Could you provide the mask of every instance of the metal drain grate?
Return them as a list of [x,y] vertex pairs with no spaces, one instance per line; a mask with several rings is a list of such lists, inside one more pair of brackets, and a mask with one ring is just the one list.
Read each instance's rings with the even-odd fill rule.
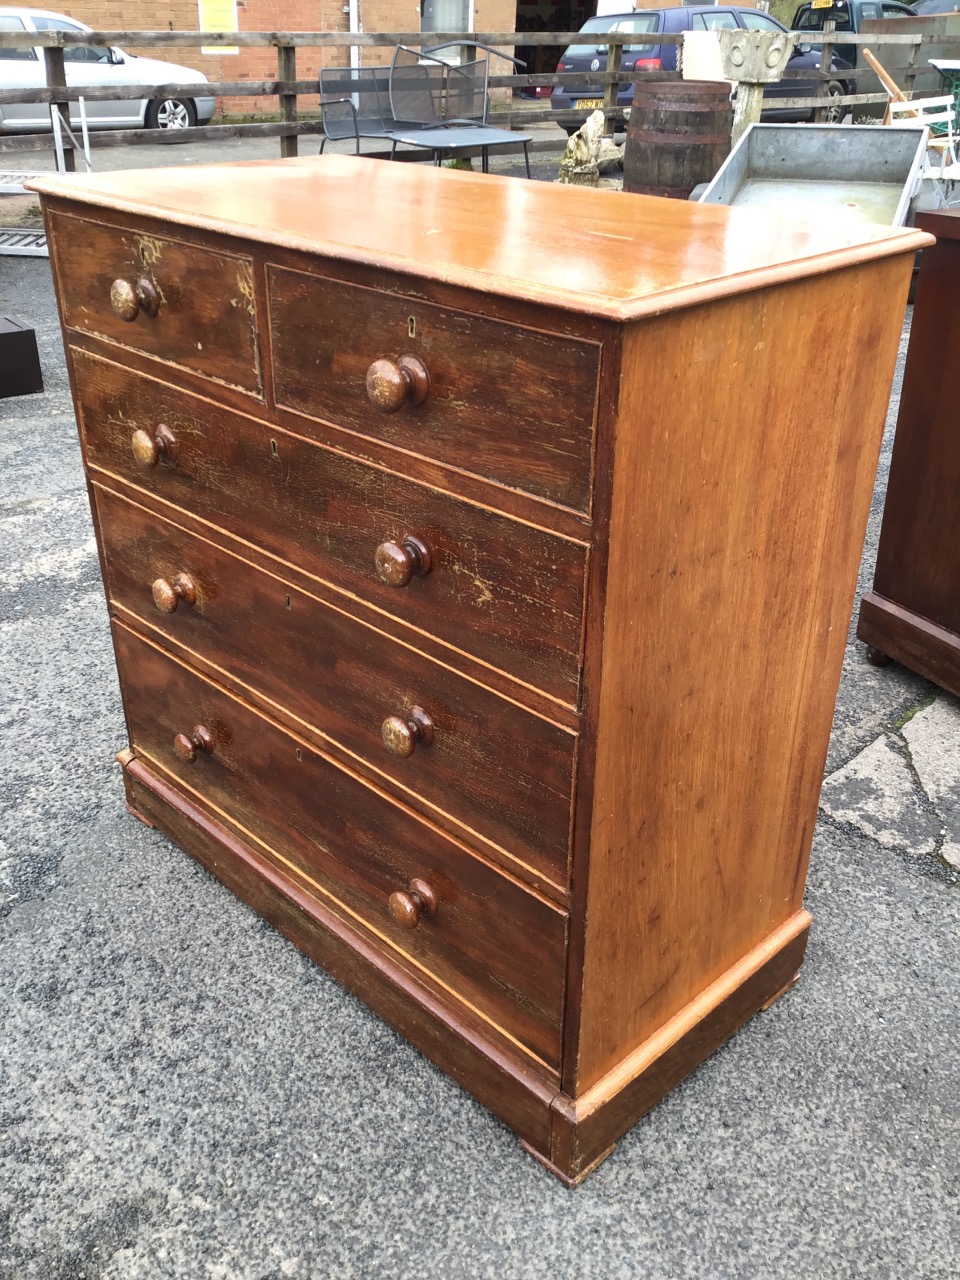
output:
[[39,173],[34,173],[14,171],[5,171],[0,168],[0,194],[25,194],[25,182],[41,176]]
[[0,228],[0,255],[11,255],[49,257],[45,233],[42,229],[22,228]]

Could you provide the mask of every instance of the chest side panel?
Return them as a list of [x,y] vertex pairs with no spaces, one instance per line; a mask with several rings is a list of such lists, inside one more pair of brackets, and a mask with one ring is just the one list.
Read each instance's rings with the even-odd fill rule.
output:
[[[798,911],[900,326],[900,308],[874,306],[877,296],[905,297],[910,261],[893,259],[682,312],[632,330],[625,342],[612,507],[596,769],[583,937],[584,965],[575,1090],[587,1089]],[[781,357],[783,334],[790,334],[791,358]],[[825,346],[819,335],[828,330],[843,337]]]

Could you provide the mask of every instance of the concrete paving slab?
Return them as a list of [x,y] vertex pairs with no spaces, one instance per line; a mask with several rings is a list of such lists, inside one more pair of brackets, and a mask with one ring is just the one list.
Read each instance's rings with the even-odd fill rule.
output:
[[920,711],[904,725],[902,733],[910,752],[911,761],[920,785],[941,819],[944,833],[941,855],[952,865],[960,869],[960,699],[945,693],[933,703]]
[[942,826],[939,816],[933,811],[912,770],[902,740],[891,734],[884,734],[824,782],[820,805],[822,810],[837,821],[851,825],[889,849],[895,848],[930,854],[937,850],[942,838]]

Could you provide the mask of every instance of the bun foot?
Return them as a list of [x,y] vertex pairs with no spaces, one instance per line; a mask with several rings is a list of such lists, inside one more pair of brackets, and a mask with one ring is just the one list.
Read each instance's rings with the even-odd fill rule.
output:
[[870,664],[876,667],[885,667],[891,664],[892,659],[882,651],[873,646],[868,645],[866,652],[867,659]]

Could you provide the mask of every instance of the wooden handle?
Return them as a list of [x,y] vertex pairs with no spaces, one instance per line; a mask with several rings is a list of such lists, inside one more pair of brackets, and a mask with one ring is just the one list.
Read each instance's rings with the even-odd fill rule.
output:
[[433,739],[433,724],[426,712],[416,705],[404,716],[393,715],[384,720],[381,729],[382,740],[389,751],[400,758],[407,758],[412,755],[418,742],[429,744]]
[[429,573],[432,563],[431,550],[419,539],[413,536],[404,538],[400,544],[388,541],[379,545],[375,554],[375,568],[378,576],[385,584],[395,587],[404,587],[409,583],[413,575],[423,576]]
[[173,745],[174,751],[179,760],[185,763],[192,763],[196,758],[197,752],[202,751],[211,754],[214,744],[212,734],[203,725],[198,725],[193,728],[191,735],[180,733],[175,736]]
[[112,283],[110,290],[110,305],[115,314],[122,320],[129,323],[135,321],[142,310],[148,316],[152,318],[159,313],[161,298],[153,282],[146,277],[142,277],[134,283],[121,277]]
[[161,611],[165,613],[174,613],[180,601],[192,606],[195,602],[197,593],[195,583],[189,575],[182,573],[176,576],[172,582],[163,578],[159,578],[152,583],[152,594],[155,605]]
[[416,356],[404,355],[397,360],[379,359],[370,366],[366,376],[366,392],[371,403],[378,411],[388,414],[396,413],[406,406],[416,406],[425,402],[430,390],[429,376],[424,365]]
[[396,891],[390,895],[388,904],[393,919],[403,927],[411,930],[417,927],[422,916],[429,917],[435,915],[438,905],[438,899],[436,893],[428,883],[420,879],[410,880],[409,891]]
[[145,469],[156,467],[161,457],[168,462],[176,462],[178,455],[178,443],[175,436],[165,424],[159,424],[153,434],[141,428],[134,431],[131,438],[131,448],[136,462]]

